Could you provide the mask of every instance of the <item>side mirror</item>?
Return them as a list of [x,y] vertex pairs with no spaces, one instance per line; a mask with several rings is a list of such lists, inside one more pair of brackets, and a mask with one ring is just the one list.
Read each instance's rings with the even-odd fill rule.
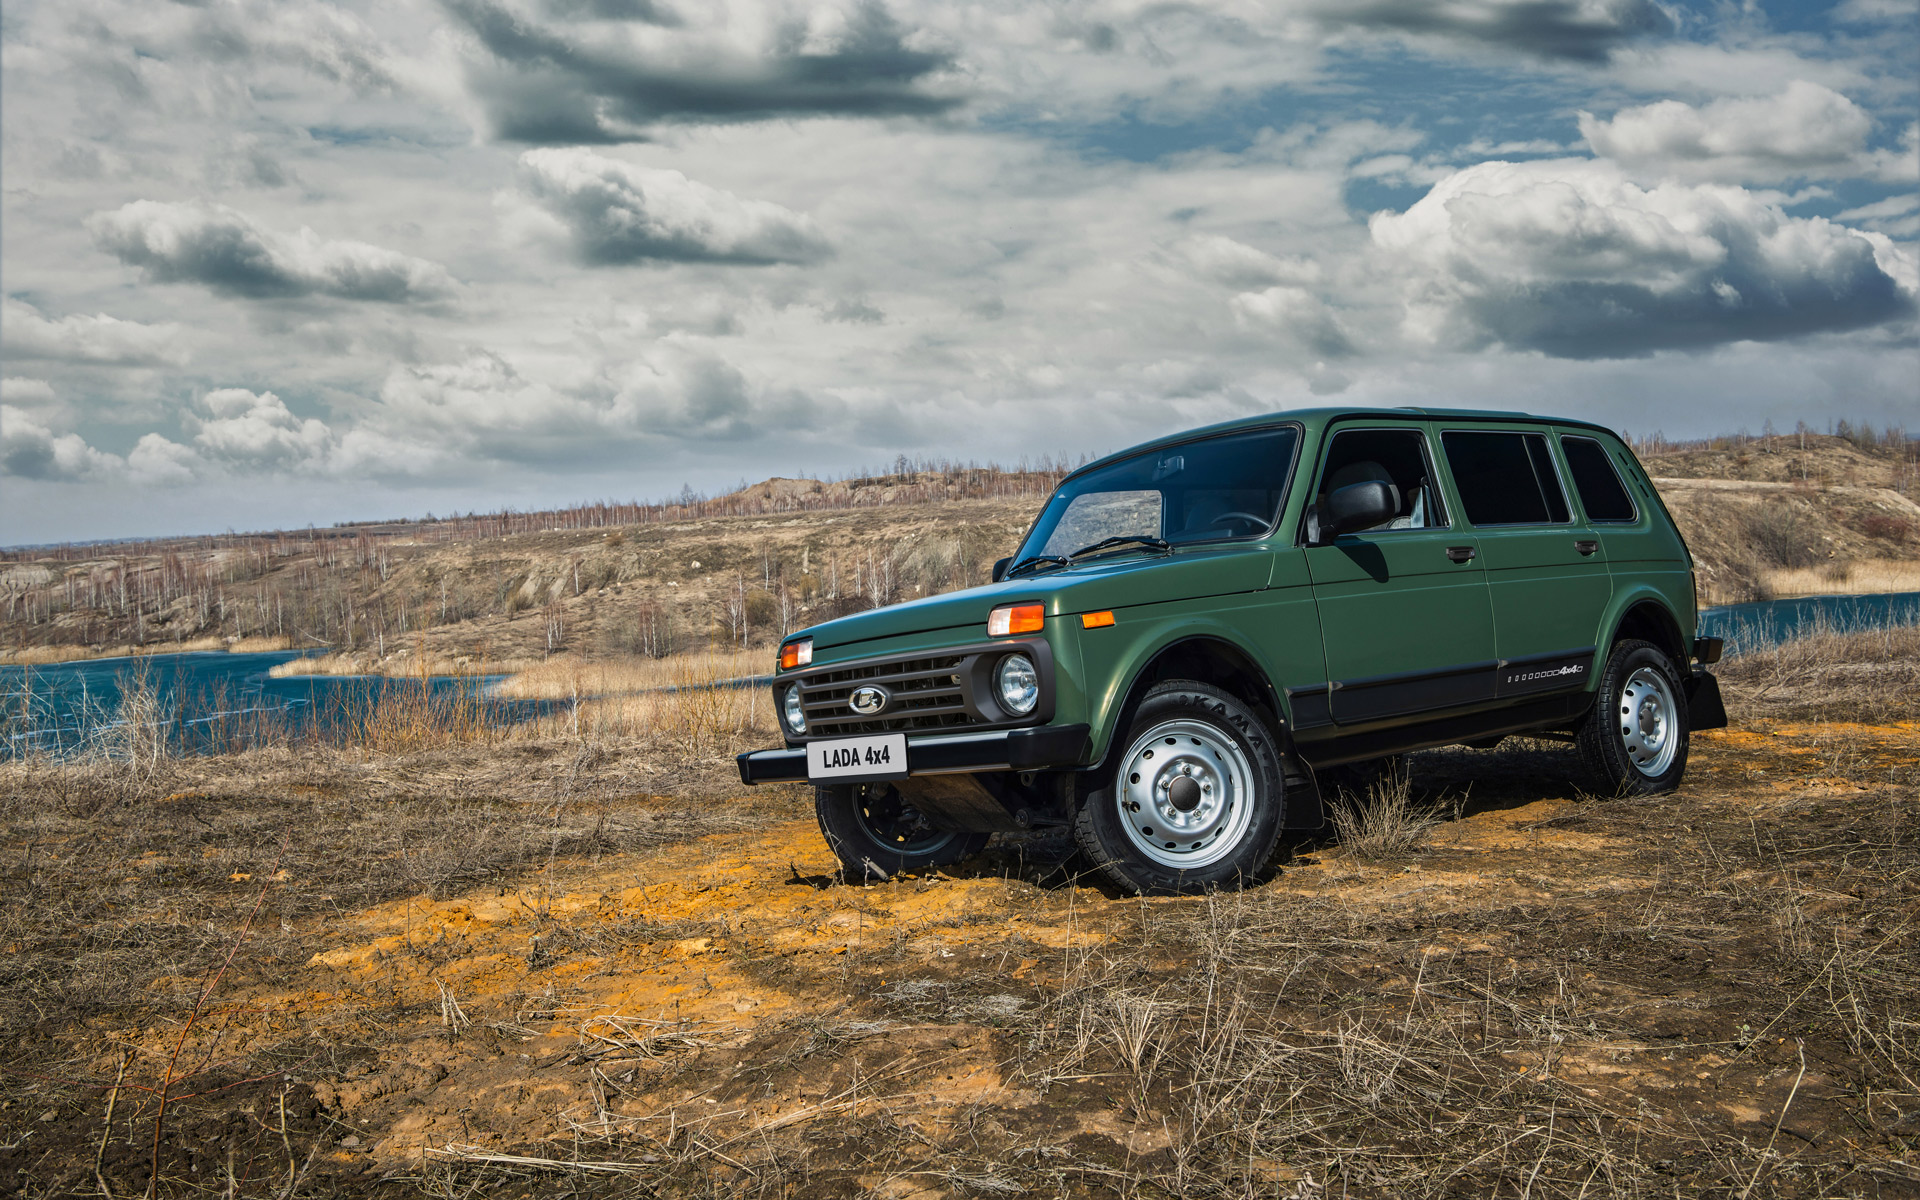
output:
[[1326,545],[1342,534],[1372,528],[1392,520],[1399,509],[1398,489],[1387,481],[1367,480],[1342,487],[1329,494],[1324,504],[1310,509],[1308,519],[1308,540],[1311,545]]
[[1003,580],[1009,567],[1013,560],[1010,556],[998,560],[993,564],[991,579],[996,583]]

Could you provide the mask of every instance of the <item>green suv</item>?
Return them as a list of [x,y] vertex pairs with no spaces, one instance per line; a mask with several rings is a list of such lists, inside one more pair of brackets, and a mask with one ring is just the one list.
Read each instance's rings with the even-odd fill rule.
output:
[[772,689],[787,746],[739,756],[744,782],[811,781],[825,838],[855,879],[948,865],[980,850],[993,832],[1069,825],[1084,853],[1125,890],[1173,894],[1257,880],[1269,871],[1283,830],[1322,826],[1321,778],[1328,769],[1449,743],[1486,747],[1511,734],[1568,735],[1606,794],[1671,791],[1685,772],[1690,730],[1725,725],[1717,683],[1704,667],[1719,658],[1719,640],[1697,637],[1691,556],[1640,463],[1615,433],[1584,422],[1491,411],[1314,409],[1236,421],[1164,438],[1077,469],[1050,498],[1015,555],[996,564],[991,585],[860,613],[818,625],[784,642]]

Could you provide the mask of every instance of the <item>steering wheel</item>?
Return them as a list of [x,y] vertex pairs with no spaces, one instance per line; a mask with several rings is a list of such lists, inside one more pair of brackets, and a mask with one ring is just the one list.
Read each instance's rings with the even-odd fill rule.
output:
[[1220,525],[1230,521],[1244,521],[1250,526],[1250,532],[1265,528],[1268,523],[1267,519],[1256,514],[1242,511],[1230,511],[1219,515],[1209,522],[1209,527]]

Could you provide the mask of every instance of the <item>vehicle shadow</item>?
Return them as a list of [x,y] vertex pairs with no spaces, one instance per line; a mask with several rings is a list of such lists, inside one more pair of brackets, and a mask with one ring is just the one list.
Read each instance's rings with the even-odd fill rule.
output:
[[[1510,738],[1494,749],[1451,747],[1414,753],[1403,760],[1413,806],[1447,821],[1521,808],[1544,799],[1591,799],[1576,752],[1569,743],[1531,738]],[[940,875],[960,879],[1006,878],[1050,891],[1090,886],[1111,900],[1130,898],[1081,854],[1069,830],[1060,827],[997,835],[986,850],[959,863],[938,869]],[[1279,867],[1311,865],[1316,855],[1335,850],[1340,844],[1333,817],[1333,805],[1365,803],[1366,772],[1343,775],[1325,796],[1326,822],[1319,830],[1287,830],[1282,836]],[[849,882],[832,875],[802,875],[796,867],[785,884],[823,889]]]

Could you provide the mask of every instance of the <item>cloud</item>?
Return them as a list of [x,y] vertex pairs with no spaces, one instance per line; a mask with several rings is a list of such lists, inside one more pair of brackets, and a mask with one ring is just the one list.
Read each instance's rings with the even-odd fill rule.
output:
[[73,481],[100,477],[110,472],[120,461],[114,457],[96,450],[77,434],[56,434],[27,411],[9,404],[0,404],[0,473],[26,479],[45,481]]
[[0,337],[7,360],[45,360],[127,366],[183,365],[190,359],[178,325],[168,323],[149,325],[97,313],[92,315],[74,314],[52,320],[32,304],[9,297],[0,303]]
[[1857,175],[1887,178],[1909,168],[1901,155],[1867,150],[1873,119],[1844,95],[1816,83],[1796,79],[1775,97],[1715,99],[1698,108],[1674,99],[1620,111],[1609,121],[1585,112],[1579,113],[1580,130],[1595,152],[1635,172],[1665,178],[1738,182]]
[[1834,9],[1834,18],[1842,22],[1865,24],[1892,23],[1910,23],[1920,16],[1920,0],[1845,0]]
[[1322,274],[1318,263],[1302,258],[1283,260],[1257,248],[1220,234],[1202,234],[1186,238],[1172,249],[1196,276],[1234,288],[1256,288],[1279,284],[1316,283]]
[[[926,83],[954,65],[948,53],[913,47],[909,35],[878,1],[813,8],[805,18],[780,19],[746,5],[737,13],[724,4],[687,6],[703,18],[702,28],[668,28],[642,15],[632,25],[600,25],[590,34],[544,26],[533,16],[492,0],[446,0],[446,8],[473,38],[466,74],[471,95],[485,112],[496,139],[513,142],[590,144],[641,140],[658,124],[734,122],[798,116],[932,116],[955,108],[958,99],[933,92]],[[567,5],[608,15],[609,3]]]
[[827,255],[830,249],[806,217],[767,201],[745,200],[689,179],[678,171],[642,168],[577,149],[544,149],[525,152],[520,159],[520,189],[564,227],[578,261],[589,266],[627,265],[650,260],[701,261],[757,265],[814,261]]
[[187,424],[195,431],[194,444],[207,456],[250,470],[293,464],[315,465],[325,457],[333,438],[327,425],[316,419],[298,419],[272,391],[256,393],[240,387],[210,391],[197,401],[205,415],[191,414]]
[[1603,61],[1617,48],[1639,38],[1672,32],[1674,25],[1666,11],[1649,0],[1375,0],[1314,0],[1309,9],[1326,25],[1435,36],[1526,53],[1540,58],[1592,62]]
[[1856,223],[1894,237],[1911,238],[1920,233],[1920,194],[1906,193],[1844,211],[1838,214],[1836,219]]
[[1294,342],[1325,358],[1341,358],[1353,354],[1355,349],[1351,339],[1322,300],[1302,288],[1287,286],[1274,286],[1258,292],[1243,293],[1232,298],[1230,308],[1241,327]]
[[1881,234],[1863,233],[1817,218],[1794,218],[1739,187],[1669,184],[1643,190],[1610,164],[1579,159],[1521,163],[1490,162],[1467,168],[1439,184],[1404,214],[1377,213],[1369,223],[1376,248],[1405,280],[1408,331],[1430,341],[1468,347],[1498,343],[1570,358],[1619,357],[1732,342],[1782,340],[1819,332],[1858,329],[1906,319],[1914,313],[1914,261]]
[[97,246],[160,282],[196,282],[220,293],[258,299],[322,295],[351,300],[399,303],[441,299],[453,293],[455,284],[440,265],[361,242],[324,239],[307,227],[290,236],[262,229],[243,214],[219,204],[139,201],[92,216],[86,224]]
[[176,443],[157,433],[149,433],[142,436],[128,455],[128,475],[137,484],[169,486],[185,484],[193,481],[204,464],[198,455],[189,447]]

